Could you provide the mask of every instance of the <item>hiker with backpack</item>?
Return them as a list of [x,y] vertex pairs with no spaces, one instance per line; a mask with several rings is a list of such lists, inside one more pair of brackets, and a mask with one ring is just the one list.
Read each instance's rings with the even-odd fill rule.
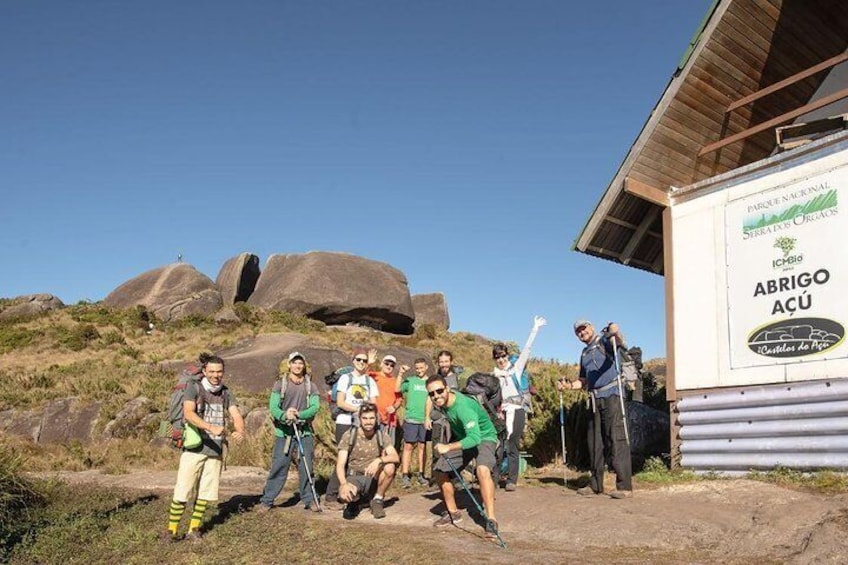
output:
[[[358,425],[358,411],[361,405],[368,403],[375,404],[379,396],[379,390],[374,379],[367,374],[368,366],[376,360],[376,350],[367,351],[363,349],[356,349],[352,357],[353,367],[339,376],[338,380],[333,386],[336,390],[334,400],[336,414],[335,419],[335,439],[338,446],[344,433]],[[343,505],[338,502],[338,498],[340,483],[336,474],[331,474],[329,480],[323,505],[325,509],[338,511],[343,509]]]
[[235,397],[223,383],[224,375],[224,361],[218,356],[209,356],[202,368],[203,376],[199,383],[191,382],[185,389],[185,399],[183,404],[185,433],[177,478],[172,501],[170,505],[168,529],[162,532],[161,539],[166,542],[176,541],[180,521],[184,513],[190,493],[196,489],[197,493],[186,539],[199,542],[202,535],[200,528],[206,508],[209,502],[218,500],[220,476],[222,471],[227,432],[226,423],[228,417],[236,428],[231,437],[239,443],[244,437],[244,423]]
[[586,389],[589,394],[589,403],[592,413],[588,421],[587,437],[591,464],[591,484],[576,491],[585,497],[604,493],[605,453],[611,454],[612,468],[616,474],[616,489],[609,494],[611,498],[622,499],[632,497],[632,480],[631,455],[626,426],[626,413],[624,406],[623,388],[616,359],[617,349],[624,347],[624,342],[617,324],[611,323],[598,334],[589,320],[581,319],[574,323],[575,336],[586,345],[581,354],[579,379],[571,382],[560,379],[556,385],[559,390],[570,389],[575,390]]
[[394,478],[399,457],[386,432],[379,429],[377,425],[377,406],[371,403],[364,403],[359,407],[358,416],[359,425],[348,429],[339,441],[339,450],[335,475],[339,483],[339,499],[347,505],[345,515],[349,518],[355,517],[358,512],[360,504],[368,502],[374,519],[385,518],[384,497]]
[[500,381],[502,400],[501,408],[506,428],[506,450],[507,470],[505,490],[511,492],[516,490],[520,464],[520,445],[526,422],[527,414],[532,412],[529,376],[525,369],[530,356],[531,349],[540,328],[546,325],[546,319],[540,316],[535,316],[533,326],[526,342],[517,357],[510,357],[506,344],[498,343],[493,347],[492,354],[495,365],[493,373]]
[[410,488],[412,483],[411,468],[412,451],[417,447],[418,453],[418,474],[416,480],[420,485],[426,485],[430,482],[424,476],[424,467],[426,444],[429,434],[424,424],[424,419],[427,396],[426,384],[428,364],[425,358],[417,358],[414,362],[415,374],[408,376],[403,375],[410,368],[404,365],[400,371],[397,384],[397,393],[402,394],[405,408],[403,428],[403,439],[404,443],[401,468],[402,474],[402,488]]
[[462,393],[450,390],[443,375],[433,375],[426,381],[426,389],[435,406],[444,413],[454,441],[450,443],[437,445],[436,449],[440,456],[433,469],[433,474],[441,490],[446,508],[441,517],[434,522],[434,526],[443,527],[458,523],[462,520],[462,514],[457,507],[451,473],[461,478],[460,473],[472,460],[476,460],[476,467],[475,471],[487,517],[485,528],[486,538],[497,539],[498,529],[494,506],[495,492],[493,474],[496,464],[496,453],[498,442],[495,426],[483,407],[474,399]]
[[[438,454],[435,448],[439,443],[446,443],[450,440],[449,425],[445,422],[443,412],[434,406],[428,395],[426,399],[424,425],[430,432],[432,444],[432,464],[438,459]],[[437,374],[442,376],[450,390],[459,390],[459,383],[458,376],[464,369],[454,365],[452,351],[442,350],[437,353]],[[433,481],[431,476],[431,486],[436,486]]]
[[284,488],[293,455],[298,452],[298,470],[300,499],[306,509],[317,512],[321,510],[319,503],[314,495],[314,485],[312,481],[314,446],[314,433],[312,429],[312,421],[319,409],[319,391],[311,380],[306,359],[301,353],[294,351],[288,355],[286,364],[281,364],[281,376],[273,385],[269,400],[269,410],[274,424],[275,440],[270,469],[257,511],[265,512],[271,509],[276,498]]

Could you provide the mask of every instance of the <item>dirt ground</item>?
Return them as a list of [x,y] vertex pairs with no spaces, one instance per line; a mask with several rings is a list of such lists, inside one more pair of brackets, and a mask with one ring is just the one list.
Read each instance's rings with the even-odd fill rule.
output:
[[[540,486],[520,486],[516,492],[497,491],[496,510],[501,533],[508,546],[505,550],[484,539],[482,528],[469,518],[437,536],[444,548],[457,556],[457,562],[470,561],[500,563],[524,560],[531,562],[612,563],[848,563],[848,495],[827,496],[783,488],[766,483],[742,479],[703,481],[670,486],[637,488],[633,499],[614,500],[605,496],[581,497],[571,488],[563,488],[561,477],[541,477]],[[434,531],[431,524],[443,508],[438,495],[405,491],[393,486],[385,520],[375,521],[366,510],[355,520],[415,536],[423,529],[429,534]],[[66,482],[103,485],[161,493],[172,491],[176,472],[139,471],[119,476],[104,475],[95,470],[77,473],[52,473]],[[235,495],[260,495],[267,472],[259,468],[229,467],[222,477],[222,502]],[[308,519],[335,521],[341,528],[349,525],[338,512],[319,514],[306,513]],[[474,504],[458,495],[459,506],[473,510]],[[294,485],[291,477],[280,503]],[[273,512],[294,511],[281,507]]]

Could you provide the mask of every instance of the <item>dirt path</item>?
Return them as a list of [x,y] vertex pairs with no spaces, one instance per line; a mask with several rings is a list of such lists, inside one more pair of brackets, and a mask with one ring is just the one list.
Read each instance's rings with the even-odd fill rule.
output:
[[[561,486],[521,487],[515,493],[498,492],[496,506],[502,534],[509,547],[504,551],[483,539],[481,528],[468,518],[436,537],[452,553],[472,555],[475,561],[515,563],[519,559],[533,561],[583,563],[596,562],[635,563],[848,563],[848,495],[828,496],[796,491],[760,482],[741,479],[701,482],[650,489],[639,489],[631,500],[613,500],[607,497],[581,497]],[[442,508],[439,496],[393,489],[389,493],[398,496],[387,505],[387,518],[376,522],[366,511],[355,522],[405,529],[413,536],[418,529],[433,533],[431,523]],[[166,493],[172,490],[176,473],[141,471],[115,477],[90,471],[78,473],[52,473],[63,481]],[[267,472],[258,468],[230,467],[222,477],[222,501],[234,495],[259,495]],[[309,518],[344,523],[341,513],[327,513]],[[273,512],[292,511],[281,508]]]

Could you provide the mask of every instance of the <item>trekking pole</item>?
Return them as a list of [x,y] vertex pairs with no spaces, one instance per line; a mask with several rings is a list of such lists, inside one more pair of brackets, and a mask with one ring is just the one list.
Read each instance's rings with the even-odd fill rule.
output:
[[561,433],[562,460],[563,468],[564,486],[567,486],[566,467],[566,449],[565,426],[565,415],[562,390],[560,391],[559,396],[560,405],[559,414]]
[[447,455],[443,455],[443,457],[455,475],[468,496],[473,502],[478,510],[485,520],[487,526],[491,526],[497,538],[499,544],[501,548],[506,548],[506,545],[499,533],[497,526],[492,523],[481,504],[476,499],[471,492],[469,488],[459,472],[455,467]]
[[294,430],[296,442],[298,447],[298,452],[303,461],[308,483],[309,483],[313,496],[313,502],[317,505],[319,512],[323,512],[323,508],[321,507],[312,476],[312,474],[308,466],[309,464],[305,455],[305,451],[303,447],[301,435],[298,426],[298,425],[304,421],[294,421],[292,424]]
[[619,366],[617,354],[616,337],[612,335],[613,359],[618,387],[623,422],[626,441],[629,448],[630,446],[630,441],[624,402],[624,395],[621,382],[621,376],[619,370]]

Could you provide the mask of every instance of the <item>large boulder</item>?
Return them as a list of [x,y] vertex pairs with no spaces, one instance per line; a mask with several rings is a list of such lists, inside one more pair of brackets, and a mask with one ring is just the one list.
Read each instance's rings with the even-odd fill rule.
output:
[[84,443],[89,441],[100,414],[101,403],[88,403],[75,398],[65,398],[52,401],[45,407],[38,443],[67,443],[75,440]]
[[26,437],[37,443],[41,430],[43,417],[42,413],[34,411],[19,411],[13,409],[0,412],[0,429],[7,434]]
[[238,302],[246,302],[254,290],[260,275],[259,258],[255,255],[245,252],[226,261],[217,275],[215,283],[221,292],[223,303],[228,306]]
[[312,252],[301,255],[271,255],[248,302],[254,306],[268,310],[273,309],[302,314],[330,325],[358,324],[398,334],[410,334],[413,330],[414,313],[407,280],[403,273],[388,264],[342,253]]
[[106,424],[102,435],[104,439],[115,438],[125,438],[136,437],[141,431],[143,426],[142,422],[156,409],[152,401],[146,397],[140,396],[126,403],[122,409],[117,413],[113,419]]
[[226,363],[226,377],[225,382],[230,386],[252,393],[259,393],[268,392],[277,377],[280,361],[292,351],[301,347],[305,341],[303,334],[285,333],[260,335],[242,340],[233,346],[216,352]]
[[51,294],[45,293],[34,294],[21,296],[12,299],[10,305],[0,313],[0,320],[10,320],[28,318],[53,310],[63,308],[64,304],[60,299]]
[[192,266],[186,263],[177,263],[148,271],[122,284],[108,295],[103,301],[105,305],[117,308],[130,308],[142,304],[159,319],[166,322],[192,315],[211,316],[223,306],[221,293],[210,278],[199,272]]
[[417,294],[411,296],[415,317],[414,327],[418,328],[423,324],[431,324],[441,329],[448,330],[450,326],[450,322],[446,300],[443,293],[428,293],[426,294]]

